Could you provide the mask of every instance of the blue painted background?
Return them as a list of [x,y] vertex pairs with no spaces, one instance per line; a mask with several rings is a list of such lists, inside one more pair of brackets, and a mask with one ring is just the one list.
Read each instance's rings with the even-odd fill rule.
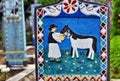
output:
[[[44,45],[46,49],[48,46],[48,35],[50,31],[49,30],[50,23],[51,25],[52,23],[57,25],[58,27],[57,32],[60,32],[65,25],[69,25],[70,28],[76,33],[80,35],[91,36],[95,36],[97,39],[97,52],[100,52],[100,19],[98,18],[44,18],[43,21],[45,24],[43,25],[44,29]],[[70,49],[71,46],[69,38],[65,38],[65,40],[61,43],[59,45],[61,49]]]
[[[49,75],[66,75],[77,75],[75,74],[82,75],[99,75],[100,73],[100,42],[100,19],[96,17],[86,18],[88,17],[80,18],[58,18],[60,17],[55,18],[51,18],[47,17],[48,18],[44,18],[43,21],[45,24],[43,25],[44,29],[44,52],[45,60],[44,73],[46,76]],[[87,60],[86,54],[87,50],[78,50],[79,52],[79,59],[74,58],[73,60],[70,55],[71,45],[69,38],[65,38],[65,40],[61,43],[59,43],[60,49],[61,49],[61,53],[62,57],[59,59],[61,59],[61,63],[51,62],[49,61],[48,54],[48,35],[50,31],[49,28],[50,24],[52,24],[52,23],[57,25],[58,27],[57,33],[58,32],[60,32],[63,28],[65,25],[69,25],[70,28],[76,33],[82,35],[89,36],[93,36],[97,38],[97,52],[95,54],[95,59],[92,61],[91,62],[88,58]],[[68,55],[67,53],[68,51]]]

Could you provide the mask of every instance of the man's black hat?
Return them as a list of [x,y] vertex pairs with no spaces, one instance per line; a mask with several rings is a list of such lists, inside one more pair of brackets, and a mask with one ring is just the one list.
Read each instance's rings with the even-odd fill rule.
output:
[[56,28],[58,27],[54,24],[51,24],[49,28],[50,31],[52,28]]

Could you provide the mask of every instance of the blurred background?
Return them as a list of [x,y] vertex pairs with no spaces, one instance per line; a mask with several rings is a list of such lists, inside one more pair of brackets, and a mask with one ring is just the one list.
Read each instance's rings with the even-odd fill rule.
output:
[[[104,4],[108,5],[109,9],[109,15],[110,19],[109,17],[110,31],[110,75],[111,79],[120,79],[120,0],[82,0],[85,1],[93,2],[97,3]],[[27,44],[26,42],[27,48],[27,57],[30,58],[26,60],[28,60],[28,64],[32,64],[30,65],[32,69],[36,69],[34,68],[35,62],[35,42],[34,29],[32,27],[34,24],[32,18],[34,15],[33,10],[34,12],[34,7],[40,5],[42,5],[54,3],[60,1],[58,0],[23,0],[24,2],[24,10],[25,20],[26,34],[26,38]],[[3,44],[4,40],[3,38],[2,25],[3,9],[4,7],[2,5],[4,0],[0,0],[0,69],[5,66],[1,66],[5,64],[6,64],[5,49],[5,48]],[[27,68],[23,68],[21,69],[20,69],[16,71],[13,69],[10,74],[13,73],[10,77],[19,73],[25,69]],[[29,81],[33,81],[35,80],[35,77],[32,77],[32,80]],[[31,76],[35,76],[33,71],[33,75],[32,73]],[[27,79],[30,79],[27,77],[28,78],[24,80],[24,81],[28,81]],[[12,72],[14,71],[15,73]],[[1,71],[0,74],[1,76]],[[0,81],[2,81],[1,79]]]

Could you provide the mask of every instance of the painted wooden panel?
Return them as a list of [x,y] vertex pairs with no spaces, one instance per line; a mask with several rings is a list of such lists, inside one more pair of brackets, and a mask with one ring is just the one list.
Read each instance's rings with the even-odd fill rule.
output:
[[63,81],[109,81],[109,41],[108,43],[109,38],[109,34],[108,29],[109,31],[108,22],[108,8],[107,6],[93,3],[86,2],[82,2],[78,0],[63,0],[61,2],[45,6],[41,6],[36,8],[36,26],[36,41],[37,39],[36,48],[36,57],[37,63],[36,61],[37,71],[37,77],[38,81],[58,81],[56,80]]

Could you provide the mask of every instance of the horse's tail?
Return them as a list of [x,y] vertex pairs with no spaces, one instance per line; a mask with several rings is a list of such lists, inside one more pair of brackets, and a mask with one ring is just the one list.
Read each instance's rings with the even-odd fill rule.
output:
[[96,43],[97,45],[97,38],[95,37],[93,37],[93,42],[92,46],[95,53],[97,49]]
[[73,47],[71,47],[71,55],[70,53],[71,57],[73,52]]
[[88,58],[89,52],[89,48],[86,55]]

